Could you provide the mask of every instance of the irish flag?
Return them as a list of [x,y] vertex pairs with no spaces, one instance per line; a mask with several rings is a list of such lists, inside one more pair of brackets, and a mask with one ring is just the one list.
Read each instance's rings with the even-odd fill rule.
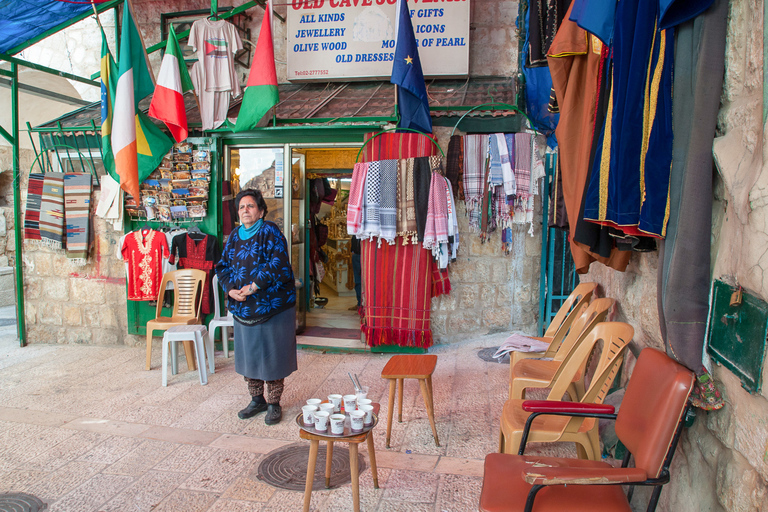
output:
[[271,27],[272,0],[266,3],[265,13],[248,79],[241,106],[233,132],[241,132],[256,128],[257,124],[271,108],[277,104],[279,100]]
[[181,142],[188,137],[187,118],[183,95],[187,91],[194,89],[181,50],[172,24],[153,97],[148,111],[149,115],[164,122],[177,142]]
[[138,102],[154,91],[154,82],[147,60],[147,56],[131,11],[129,0],[125,0],[123,11],[123,20],[116,87],[113,103],[113,114],[111,130],[111,143],[114,156],[115,168],[122,189],[135,198],[139,198],[139,184],[160,162],[172,145],[171,139],[165,135],[145,116],[138,111]]

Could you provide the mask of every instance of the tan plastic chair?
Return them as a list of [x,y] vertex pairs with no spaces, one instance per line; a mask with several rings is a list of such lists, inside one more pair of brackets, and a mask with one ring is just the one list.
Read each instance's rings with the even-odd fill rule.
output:
[[[558,376],[563,366],[579,344],[597,324],[604,321],[615,302],[612,298],[601,298],[593,301],[573,323],[570,330],[551,360],[533,359],[525,359],[510,366],[509,399],[525,399],[525,389],[530,387],[543,388],[550,388]],[[586,365],[586,359],[580,367],[580,371],[575,374],[573,383],[567,390],[573,401],[578,401],[584,394],[583,378]]]
[[[598,343],[602,341],[599,361],[588,390],[579,402],[583,404],[602,404],[622,364],[624,352],[634,333],[633,329],[629,324],[618,322],[604,322],[596,325],[585,339],[581,342],[567,362],[547,397],[548,401],[560,401],[569,386],[574,376],[588,359]],[[594,418],[546,415],[535,418],[531,425],[527,441],[532,442],[573,442],[577,444],[577,450],[580,458],[592,460],[600,460],[601,455],[598,432],[598,421]],[[516,453],[520,444],[525,426],[531,413],[525,411],[524,403],[547,405],[541,401],[529,401],[512,399],[505,402],[501,418],[500,453]]]
[[596,292],[597,283],[591,282],[584,282],[577,285],[561,306],[542,337],[531,337],[537,340],[549,343],[548,349],[543,352],[519,352],[515,351],[510,354],[510,362],[511,366],[524,359],[533,358],[553,357],[575,320],[580,317],[584,310],[589,304]]
[[[153,332],[157,330],[164,331],[173,326],[200,324],[200,314],[202,299],[202,289],[206,276],[205,271],[194,269],[184,269],[169,272],[163,275],[158,295],[155,319],[148,322],[146,326],[147,345],[146,360],[146,370],[150,370],[151,364],[151,352]],[[174,299],[172,317],[162,317],[163,298],[169,281],[174,285],[173,293]],[[184,343],[187,362],[189,370],[197,369],[194,354],[194,348],[191,341]]]

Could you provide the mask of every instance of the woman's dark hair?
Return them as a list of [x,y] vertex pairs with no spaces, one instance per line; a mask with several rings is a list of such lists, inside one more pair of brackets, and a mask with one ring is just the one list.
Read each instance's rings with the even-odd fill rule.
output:
[[251,189],[246,189],[238,193],[235,199],[235,209],[239,212],[239,206],[241,199],[247,196],[253,197],[254,200],[258,208],[263,214],[263,218],[265,218],[267,214],[268,210],[266,202],[263,197],[261,192],[259,190]]

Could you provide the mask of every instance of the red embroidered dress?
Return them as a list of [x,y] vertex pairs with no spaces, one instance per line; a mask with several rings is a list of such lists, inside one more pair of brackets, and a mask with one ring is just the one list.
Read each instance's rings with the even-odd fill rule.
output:
[[157,300],[159,289],[162,279],[162,260],[169,257],[169,251],[165,235],[157,231],[146,229],[141,229],[126,236],[121,251],[128,268],[128,300],[143,301],[152,301]]
[[[201,309],[203,314],[210,314],[213,310],[211,298],[213,270],[214,265],[220,257],[217,240],[213,235],[193,235],[183,234],[175,236],[171,245],[170,263],[174,264],[178,256],[177,268],[182,269],[198,269],[206,272],[206,279],[203,288]],[[199,240],[195,240],[192,236],[203,237]]]

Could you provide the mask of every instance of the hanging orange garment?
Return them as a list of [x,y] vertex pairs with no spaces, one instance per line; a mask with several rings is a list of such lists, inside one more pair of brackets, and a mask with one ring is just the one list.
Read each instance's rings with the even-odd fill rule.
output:
[[[559,162],[562,179],[562,192],[571,231],[575,228],[580,210],[590,163],[590,152],[594,127],[598,80],[601,58],[602,43],[595,37],[590,35],[570,19],[571,5],[549,50],[547,58],[560,113],[559,121],[555,131],[559,147]],[[597,261],[617,270],[624,271],[630,259],[631,251],[619,251],[614,248],[608,258],[589,252],[586,246],[577,242],[570,236],[569,241],[577,272],[586,274],[592,261]]]

